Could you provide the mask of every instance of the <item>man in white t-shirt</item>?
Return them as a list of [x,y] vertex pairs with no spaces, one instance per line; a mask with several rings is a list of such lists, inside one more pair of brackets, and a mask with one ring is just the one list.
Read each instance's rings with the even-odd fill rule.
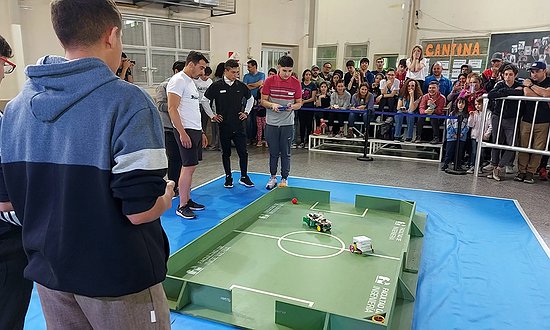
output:
[[180,202],[175,214],[187,219],[192,219],[196,217],[194,211],[200,210],[204,210],[205,206],[192,201],[190,197],[190,192],[192,181],[192,177],[199,160],[199,154],[201,147],[205,147],[208,142],[205,134],[202,130],[201,123],[201,115],[199,106],[200,98],[199,92],[193,80],[204,74],[208,61],[204,55],[199,52],[191,51],[187,57],[184,70],[174,75],[170,80],[167,87],[168,99],[168,109],[171,120],[174,126],[174,132],[180,151],[182,162],[182,167],[179,182]]

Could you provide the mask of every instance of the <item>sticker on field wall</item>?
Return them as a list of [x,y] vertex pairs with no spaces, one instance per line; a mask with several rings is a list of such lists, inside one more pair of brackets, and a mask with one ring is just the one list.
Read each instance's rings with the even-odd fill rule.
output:
[[401,242],[405,233],[406,227],[406,222],[400,221],[395,221],[393,227],[391,231],[388,239],[391,241],[396,241]]
[[373,287],[369,295],[365,309],[365,313],[384,313],[387,301],[387,300],[390,295],[390,288],[391,280],[389,277],[381,275],[377,275],[375,279]]

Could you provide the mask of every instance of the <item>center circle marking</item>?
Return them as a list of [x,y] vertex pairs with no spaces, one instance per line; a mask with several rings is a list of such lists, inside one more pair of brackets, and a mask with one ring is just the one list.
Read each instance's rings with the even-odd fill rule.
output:
[[[338,255],[347,250],[345,243],[341,239],[336,236],[329,234],[320,232],[306,231],[297,231],[295,232],[291,232],[284,235],[279,238],[277,242],[278,247],[283,251],[288,254],[298,257],[306,258],[311,259],[320,259],[333,257]],[[296,234],[300,234],[301,233],[315,234],[328,236],[335,239],[340,242],[341,248],[336,252],[332,254],[324,256],[312,256],[304,255],[292,252],[288,250],[282,246],[282,241],[284,241],[288,236]],[[303,242],[307,244],[311,242]],[[328,247],[331,248],[337,248],[335,247]]]

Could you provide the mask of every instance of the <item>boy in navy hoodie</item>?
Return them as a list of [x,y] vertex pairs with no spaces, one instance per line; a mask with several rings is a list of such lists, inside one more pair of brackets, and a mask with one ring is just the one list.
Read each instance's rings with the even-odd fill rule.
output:
[[24,248],[29,260],[24,276],[36,282],[48,328],[143,329],[147,328],[166,329],[170,328],[169,311],[161,282],[165,279],[169,247],[158,217],[170,207],[175,184],[164,180],[167,164],[163,142],[163,129],[158,112],[150,97],[141,89],[118,78],[115,74],[121,55],[121,16],[113,0],[54,0],[51,4],[51,14],[54,30],[65,50],[65,57],[47,56],[39,60],[37,65],[26,67],[28,78],[20,94],[7,104],[2,123],[0,145],[3,176],[0,182],[0,200],[3,211],[14,209],[22,224]]

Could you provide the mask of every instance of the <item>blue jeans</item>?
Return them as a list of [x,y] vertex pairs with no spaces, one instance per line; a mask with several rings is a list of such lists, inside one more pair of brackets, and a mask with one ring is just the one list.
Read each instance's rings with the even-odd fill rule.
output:
[[[463,161],[462,156],[465,144],[465,141],[461,141],[457,142],[457,140],[455,140],[451,141],[447,140],[446,145],[446,154],[444,160],[444,164],[448,165],[449,164],[455,160],[455,152],[457,152],[459,156],[458,158],[458,162],[457,166],[461,166]],[[456,150],[457,148],[457,143],[458,145],[458,151]]]
[[367,130],[370,122],[370,111],[366,112],[364,112],[358,113],[350,112],[348,118],[348,128],[353,128],[356,120],[359,116],[361,116],[364,124],[364,129]]
[[395,126],[394,139],[398,139],[401,135],[402,126],[404,118],[406,118],[407,125],[406,138],[411,139],[412,139],[414,127],[414,118],[416,117],[410,116],[399,115],[403,111],[398,111],[396,115],[394,116],[395,120]]
[[473,137],[471,140],[471,148],[470,163],[472,166],[475,165],[477,149],[477,139],[476,141]]

